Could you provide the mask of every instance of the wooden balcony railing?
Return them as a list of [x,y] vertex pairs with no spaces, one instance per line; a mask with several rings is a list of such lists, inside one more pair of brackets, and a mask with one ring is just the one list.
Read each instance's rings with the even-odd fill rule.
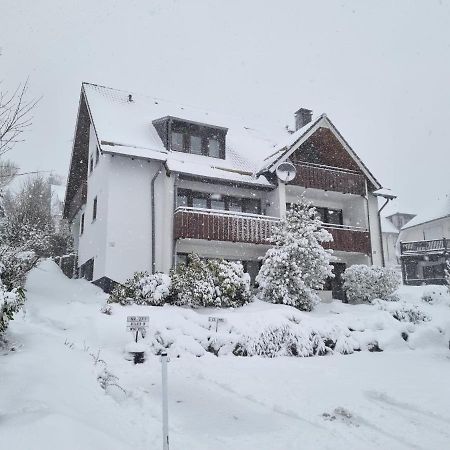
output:
[[[186,238],[260,244],[269,244],[273,226],[278,222],[279,218],[260,215],[186,207],[180,207],[175,211],[174,220],[174,239],[181,239]],[[366,229],[336,225],[323,226],[332,234],[334,241],[329,243],[324,243],[324,247],[342,251],[370,254],[371,249],[369,233]]]
[[437,253],[450,252],[450,240],[443,238],[442,239],[428,240],[418,241],[402,242],[400,244],[401,255],[416,254]]
[[371,251],[370,235],[368,231],[364,228],[339,225],[324,225],[324,227],[333,237],[333,241],[328,243],[323,243],[324,248],[328,248],[341,251],[350,252],[362,253],[370,255]]
[[271,233],[272,226],[278,222],[279,218],[253,214],[185,207],[180,207],[175,211],[174,224],[174,235],[175,239],[186,238],[249,243],[260,244],[268,244]]
[[365,180],[364,176],[354,171],[337,168],[306,163],[296,163],[297,173],[295,178],[291,184],[303,186],[306,188],[314,188],[329,191],[333,191],[361,195],[365,195],[366,191]]

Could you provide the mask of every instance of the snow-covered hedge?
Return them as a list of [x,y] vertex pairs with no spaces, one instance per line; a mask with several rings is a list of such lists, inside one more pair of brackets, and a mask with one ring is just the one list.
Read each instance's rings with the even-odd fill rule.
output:
[[19,311],[25,301],[24,284],[27,273],[35,266],[37,259],[33,252],[22,252],[8,246],[4,245],[0,247],[0,337],[6,331],[9,321],[13,319],[14,314]]
[[396,298],[391,296],[400,285],[400,276],[394,269],[375,266],[355,265],[346,269],[343,275],[344,285],[343,285],[350,303],[371,303],[374,299],[393,300]]
[[201,260],[197,254],[189,255],[188,264],[178,266],[176,271],[172,273],[173,300],[176,305],[194,307],[236,307],[241,306],[250,300],[250,280],[249,275],[245,273],[241,262],[230,262],[222,260]]
[[123,305],[134,304],[159,306],[165,303],[171,292],[171,280],[169,276],[163,273],[150,274],[147,272],[137,272],[122,285],[117,285],[112,291],[108,301],[110,303],[119,303]]

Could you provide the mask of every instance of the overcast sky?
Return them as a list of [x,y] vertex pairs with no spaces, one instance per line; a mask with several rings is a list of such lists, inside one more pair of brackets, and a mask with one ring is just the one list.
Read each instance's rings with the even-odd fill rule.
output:
[[4,87],[12,87],[29,76],[31,96],[43,98],[36,110],[32,129],[27,133],[26,140],[9,155],[25,170],[53,170],[67,176],[81,82],[86,81],[134,91],[240,116],[255,116],[284,124],[293,123],[293,112],[301,106],[313,109],[315,113],[326,112],[348,141],[384,186],[392,189],[400,198],[395,208],[418,213],[425,205],[450,193],[450,0],[365,1],[167,0],[38,0],[0,0],[0,76]]

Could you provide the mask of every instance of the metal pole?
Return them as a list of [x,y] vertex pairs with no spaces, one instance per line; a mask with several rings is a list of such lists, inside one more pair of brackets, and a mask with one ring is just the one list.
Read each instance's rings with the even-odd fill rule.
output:
[[162,404],[163,426],[163,450],[169,450],[169,444],[168,421],[168,381],[167,366],[168,358],[167,353],[161,353],[162,373]]

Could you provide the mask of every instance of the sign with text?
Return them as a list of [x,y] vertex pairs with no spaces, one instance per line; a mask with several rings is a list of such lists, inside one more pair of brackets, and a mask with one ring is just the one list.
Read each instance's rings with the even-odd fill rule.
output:
[[127,331],[145,331],[146,328],[148,328],[149,316],[128,316],[127,319]]

